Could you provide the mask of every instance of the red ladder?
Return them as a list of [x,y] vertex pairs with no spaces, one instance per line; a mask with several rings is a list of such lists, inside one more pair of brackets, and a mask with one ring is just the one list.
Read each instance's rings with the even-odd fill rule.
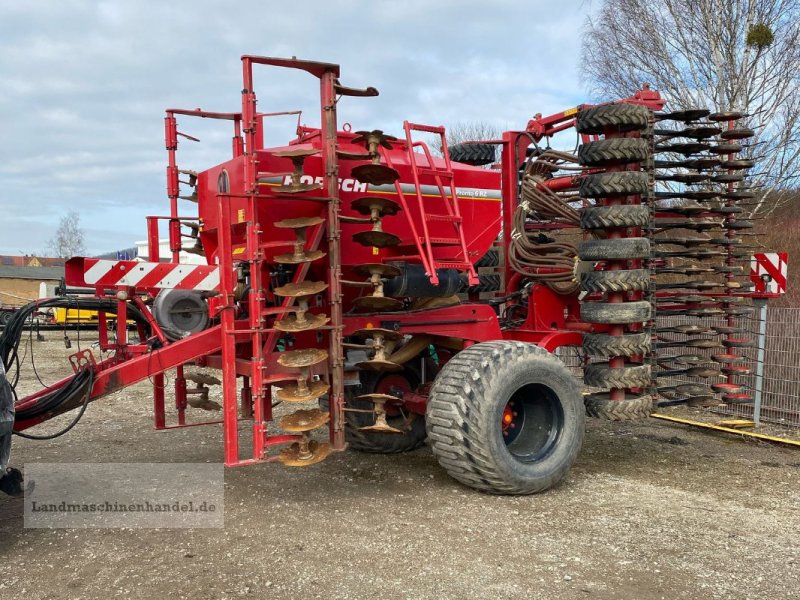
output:
[[[445,136],[445,129],[441,126],[432,126],[416,124],[404,121],[408,158],[412,173],[420,218],[422,225],[422,236],[419,236],[411,214],[408,210],[403,191],[399,181],[395,182],[397,193],[410,224],[420,259],[433,285],[439,284],[437,269],[455,269],[467,272],[470,286],[478,283],[478,278],[474,267],[469,258],[462,225],[463,219],[460,213],[456,188]],[[446,214],[436,214],[427,212],[420,184],[420,176],[432,176],[446,210]],[[438,169],[428,147],[423,141],[413,142],[411,131],[439,134],[445,167]],[[454,237],[431,237],[428,225],[433,222],[448,222],[453,225]],[[456,247],[460,253],[459,259],[440,260],[434,254],[434,247]],[[414,148],[420,148],[425,156],[428,166],[419,166]],[[389,153],[383,153],[389,167],[390,163]]]

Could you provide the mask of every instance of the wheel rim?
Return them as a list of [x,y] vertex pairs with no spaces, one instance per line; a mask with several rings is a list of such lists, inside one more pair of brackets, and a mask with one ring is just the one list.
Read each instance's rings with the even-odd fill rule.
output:
[[530,384],[522,387],[514,393],[503,409],[500,420],[501,436],[508,451],[519,462],[532,462],[540,460],[551,452],[556,445],[563,427],[564,417],[562,408],[555,393],[546,386],[539,384]]
[[193,299],[185,299],[176,302],[174,306],[170,312],[173,318],[173,321],[177,327],[184,331],[194,331],[202,326],[205,316],[204,308],[198,302]]

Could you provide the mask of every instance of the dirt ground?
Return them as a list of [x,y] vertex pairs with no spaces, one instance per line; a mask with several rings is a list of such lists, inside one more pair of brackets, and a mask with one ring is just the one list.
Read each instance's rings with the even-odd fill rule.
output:
[[[83,598],[489,598],[727,598],[796,598],[800,596],[800,449],[750,442],[653,420],[633,423],[589,422],[584,449],[565,481],[546,493],[528,497],[491,497],[460,486],[440,469],[427,447],[398,457],[343,452],[318,465],[300,470],[269,463],[225,471],[225,529],[200,530],[90,529],[23,529],[22,500],[0,495],[0,598],[32,599]],[[47,443],[15,439],[12,463],[23,468],[27,462],[219,462],[223,453],[220,425],[161,432],[151,429],[149,384],[144,383],[92,404],[80,424],[67,435]],[[60,334],[50,333],[47,341],[33,345],[42,379],[53,379],[65,353]],[[39,384],[27,371],[24,386],[32,391]]]

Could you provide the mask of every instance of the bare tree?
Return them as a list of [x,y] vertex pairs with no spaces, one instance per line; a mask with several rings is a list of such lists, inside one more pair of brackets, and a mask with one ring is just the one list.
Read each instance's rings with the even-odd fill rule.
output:
[[747,124],[758,132],[748,145],[746,154],[760,160],[751,183],[763,188],[753,212],[771,213],[786,196],[778,191],[797,185],[800,172],[800,0],[605,0],[595,17],[587,19],[583,40],[583,71],[595,93],[602,99],[626,97],[646,81],[663,91],[671,109],[703,107],[718,111],[737,110],[749,114]]
[[[469,122],[458,122],[446,127],[446,139],[448,146],[470,141],[475,141],[494,140],[500,138],[501,132],[499,128],[484,121],[473,121]],[[432,135],[428,141],[428,145],[433,153],[438,156],[442,156],[442,150],[439,135]],[[496,158],[499,151],[500,146],[496,146]]]
[[75,211],[71,211],[60,219],[58,227],[54,235],[48,242],[48,250],[50,254],[63,258],[67,258],[78,255],[84,254],[86,250],[85,243],[85,235],[84,230],[80,228],[80,215]]

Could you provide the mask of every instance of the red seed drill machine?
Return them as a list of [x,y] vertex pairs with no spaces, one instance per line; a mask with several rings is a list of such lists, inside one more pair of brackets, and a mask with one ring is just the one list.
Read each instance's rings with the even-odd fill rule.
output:
[[[752,161],[736,158],[753,131],[736,124],[745,115],[697,110],[664,113],[661,95],[646,87],[618,102],[598,106],[582,105],[548,117],[537,115],[522,130],[505,132],[500,139],[447,146],[444,127],[404,122],[401,136],[337,125],[339,104],[376,96],[378,90],[344,87],[337,64],[244,55],[241,112],[168,109],[165,119],[169,215],[148,217],[148,261],[72,258],[66,265],[67,296],[43,300],[17,314],[0,339],[7,393],[16,380],[22,324],[27,313],[46,306],[78,306],[99,311],[99,343],[104,360],[83,349],[70,356],[75,375],[13,403],[13,429],[17,434],[66,411],[76,411],[75,424],[89,402],[139,381],[152,380],[155,428],[188,427],[187,410],[219,407],[208,399],[208,386],[220,383],[224,461],[229,467],[271,460],[293,468],[317,464],[340,450],[397,453],[428,443],[441,466],[460,483],[491,493],[524,494],[545,490],[563,478],[581,448],[585,415],[611,419],[647,418],[659,392],[672,402],[741,403],[753,400],[736,379],[749,369],[735,349],[749,344],[736,320],[751,311],[743,266],[751,252],[742,242],[752,224],[738,216],[753,193],[746,185]],[[281,145],[264,140],[265,113],[258,110],[253,69],[266,66],[305,71],[319,88],[320,128],[298,126],[296,139]],[[205,170],[191,171],[178,166],[179,128],[185,116],[230,121],[233,131],[231,159]],[[551,136],[574,128],[580,145],[574,153],[550,149]],[[655,310],[697,318],[697,324],[656,328]],[[558,356],[581,356],[584,386]],[[159,257],[159,225],[168,225],[170,254]],[[208,264],[181,264],[178,258],[187,245]],[[679,374],[699,382],[659,386],[660,376]],[[165,373],[174,372],[174,400],[167,411]],[[189,365],[219,369],[221,378],[184,370]],[[702,319],[723,316],[727,325],[711,329]],[[3,440],[5,468],[10,440],[8,426]]]

